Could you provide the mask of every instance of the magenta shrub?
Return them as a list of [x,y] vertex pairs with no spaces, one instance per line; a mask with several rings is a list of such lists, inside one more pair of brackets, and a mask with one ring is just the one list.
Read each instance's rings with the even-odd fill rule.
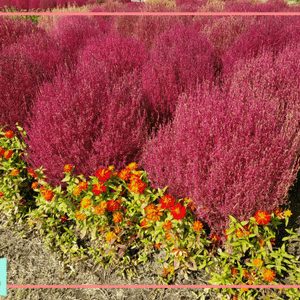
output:
[[16,42],[20,37],[24,35],[33,33],[33,29],[35,33],[42,31],[33,23],[30,20],[26,19],[16,19],[18,20],[5,16],[1,16],[0,19],[0,50],[7,46]]
[[16,122],[23,126],[26,120],[34,99],[35,94],[38,89],[38,85],[45,80],[49,80],[55,75],[55,68],[61,59],[60,52],[55,44],[47,37],[46,33],[39,32],[33,35],[25,35],[19,38],[17,44],[13,44],[5,47],[2,52],[0,60],[0,112],[0,123],[8,125],[14,131]]
[[236,61],[243,58],[243,60],[258,56],[262,51],[267,50],[272,51],[275,56],[289,43],[299,43],[300,39],[299,23],[298,20],[292,17],[273,17],[267,18],[256,17],[256,23],[243,32],[228,49],[227,53],[224,54],[223,59],[224,68],[223,70],[224,74],[229,74],[233,68]]
[[141,79],[140,70],[147,56],[146,50],[136,40],[123,38],[116,34],[91,39],[80,53],[77,67],[70,72],[61,68],[52,83],[46,83],[37,96],[30,125],[27,128],[30,162],[35,167],[43,166],[50,181],[54,184],[60,184],[63,175],[62,170],[64,165],[70,163],[76,166],[75,173],[90,176],[100,167],[108,167],[111,163],[117,168],[125,167],[126,164],[139,157],[139,153],[148,131],[146,108],[141,88]]
[[269,0],[265,2],[255,2],[251,0],[244,0],[236,2],[232,2],[230,1],[226,2],[225,10],[229,12],[282,12],[289,11],[290,9],[290,5],[288,5],[288,3],[283,0]]
[[29,0],[17,0],[16,2],[16,6],[18,10],[24,10],[28,11],[29,7]]
[[83,47],[88,39],[92,37],[97,35],[102,34],[102,30],[97,23],[92,17],[86,16],[63,16],[59,18],[56,18],[54,22],[53,27],[49,34],[52,39],[58,44],[68,64],[75,64],[77,60],[78,51]]
[[216,52],[220,57],[227,52],[228,48],[233,44],[235,40],[239,38],[242,33],[247,32],[248,28],[254,25],[256,21],[256,16],[247,16],[246,18],[243,16],[225,16],[223,17],[214,18],[213,22],[208,23],[204,26],[198,25],[196,22],[194,26],[199,30],[199,31],[205,35],[214,48]]
[[229,226],[228,214],[233,215],[237,220],[242,221],[254,215],[257,210],[271,210],[286,202],[288,190],[296,178],[300,160],[300,125],[299,71],[300,46],[294,51],[292,46],[279,55],[274,64],[272,53],[266,53],[248,62],[239,61],[235,72],[227,83],[227,88],[222,90],[216,87],[210,89],[208,84],[202,84],[193,97],[180,96],[173,123],[163,127],[144,146],[140,164],[147,172],[154,188],[168,186],[168,192],[177,198],[190,197],[194,200],[198,217],[209,225],[213,232],[220,234]]
[[179,95],[184,92],[188,93],[190,89],[194,89],[197,82],[201,83],[204,79],[212,81],[215,76],[219,66],[217,57],[215,54],[211,45],[203,35],[199,33],[191,26],[186,27],[179,24],[169,31],[164,32],[156,38],[153,48],[150,53],[150,58],[143,70],[143,86],[145,93],[149,100],[149,104],[155,116],[154,119],[158,118],[159,122],[170,120],[173,116],[176,106],[177,100]]

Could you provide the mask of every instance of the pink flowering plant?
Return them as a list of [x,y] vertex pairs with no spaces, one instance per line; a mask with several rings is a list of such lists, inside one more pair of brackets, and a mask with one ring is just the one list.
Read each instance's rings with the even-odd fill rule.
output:
[[[22,163],[21,155],[25,148],[12,131],[6,131],[0,140],[2,149],[15,151],[10,158],[10,165],[1,156],[5,169],[2,165],[2,184],[1,211],[7,214],[10,209],[7,204],[15,201],[18,196],[14,191],[16,186],[21,190],[22,183],[35,179],[30,188],[35,192],[25,197],[31,196],[36,206],[34,210],[28,205],[29,212],[25,215],[28,226],[36,228],[45,238],[46,245],[52,250],[60,252],[64,270],[73,261],[85,260],[91,254],[95,262],[104,267],[110,266],[124,276],[138,276],[135,268],[138,264],[149,262],[151,255],[160,250],[165,252],[165,258],[159,260],[161,270],[157,277],[164,284],[172,283],[178,277],[187,279],[192,272],[204,269],[210,276],[210,284],[236,284],[248,285],[259,284],[276,284],[276,276],[283,276],[283,272],[288,272],[293,284],[299,284],[300,280],[299,271],[300,267],[299,260],[286,252],[286,244],[276,249],[274,241],[276,237],[274,231],[284,218],[286,227],[292,213],[288,211],[282,212],[280,208],[270,213],[262,211],[257,212],[249,221],[238,222],[230,215],[231,225],[224,233],[226,241],[222,246],[220,237],[215,234],[208,235],[202,223],[194,217],[194,204],[192,199],[186,198],[177,200],[170,195],[165,193],[167,188],[155,190],[151,188],[145,171],[138,171],[138,164],[132,163],[117,173],[113,166],[106,168],[99,168],[89,181],[82,175],[75,176],[73,172],[75,167],[69,164],[62,167],[66,187],[54,187],[44,179],[43,168],[33,170]],[[228,296],[248,299],[266,293],[262,290],[250,289],[246,286],[237,293],[236,289],[226,289]],[[81,240],[86,237],[91,239],[91,246],[86,249],[79,246]],[[24,174],[19,181],[11,174],[14,169],[24,170]],[[291,230],[285,230],[291,235],[283,239],[290,241],[299,237]],[[288,288],[286,294],[294,300],[298,292]],[[19,214],[14,218],[22,220],[23,216]]]

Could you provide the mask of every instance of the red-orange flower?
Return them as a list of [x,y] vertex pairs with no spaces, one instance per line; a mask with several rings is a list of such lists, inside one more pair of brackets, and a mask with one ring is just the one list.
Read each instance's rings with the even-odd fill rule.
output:
[[0,192],[0,199],[3,197],[4,193]]
[[72,171],[72,165],[70,164],[66,165],[64,167],[64,172],[68,172],[67,173]]
[[238,273],[237,269],[236,269],[232,267],[231,269],[231,273],[233,277]]
[[117,212],[113,214],[113,221],[114,223],[118,223],[121,222],[123,217],[122,217],[121,213]]
[[272,282],[275,278],[275,272],[273,270],[265,269],[263,271],[263,276],[265,281]]
[[271,215],[266,212],[267,211],[260,211],[256,212],[256,213],[254,217],[256,222],[260,225],[267,225],[270,221],[271,219]]
[[261,238],[259,241],[261,247],[263,247],[265,243]]
[[163,212],[160,212],[159,208],[154,205],[155,204],[151,204],[149,205],[145,208],[147,217],[147,219],[152,221],[156,221],[160,220],[160,218],[163,214]]
[[54,193],[50,190],[46,190],[42,192],[44,199],[49,202],[53,199],[54,195]]
[[3,157],[4,155],[4,158],[8,159],[13,155],[13,151],[9,150],[7,150],[5,151]]
[[64,215],[64,216],[61,217],[62,223],[67,222],[65,221],[69,218],[68,217]]
[[130,163],[126,168],[127,170],[134,171],[138,168],[138,165],[134,162],[132,163]]
[[147,186],[147,184],[142,181],[142,180],[134,178],[135,179],[131,179],[129,184],[128,185],[129,191],[133,193],[136,193],[143,194],[144,190]]
[[140,222],[140,226],[144,228],[145,230],[146,228],[145,227],[149,225],[146,219],[143,219],[141,223]]
[[220,239],[220,237],[213,233],[211,239],[212,237],[212,241],[213,239],[216,244]]
[[37,177],[37,175],[31,167],[28,169],[27,170],[29,175],[35,178]]
[[160,243],[154,245],[156,249],[159,249],[162,244]]
[[33,182],[31,187],[33,188],[31,189],[36,189],[38,186],[38,182]]
[[10,139],[11,138],[15,137],[14,136],[14,135],[13,131],[9,130],[5,133],[5,137]]
[[169,230],[172,228],[172,224],[170,220],[166,220],[163,225],[163,228],[168,231]]
[[10,174],[11,176],[15,176],[19,174],[20,171],[17,169],[13,169]]
[[88,187],[88,183],[86,182],[81,182],[77,185],[82,189],[80,190],[86,190]]
[[113,199],[108,202],[107,203],[107,210],[110,212],[115,212],[115,211],[120,209],[121,200],[116,200],[115,202]]
[[169,209],[173,206],[175,205],[175,199],[170,195],[166,195],[162,197],[159,201],[160,205],[161,203],[161,208],[164,209]]
[[170,208],[171,212],[172,215],[174,219],[179,220],[180,220],[185,217],[186,211],[186,207],[181,205],[182,204],[178,203],[176,204]]
[[199,221],[198,220],[193,223],[193,227],[194,231],[198,232],[201,231],[202,227],[203,229],[203,224]]
[[111,171],[107,170],[103,168],[101,168],[97,170],[97,173],[95,173],[95,176],[98,177],[99,181],[104,183],[105,182],[110,179],[111,175]]
[[96,194],[94,195],[99,195],[103,192],[106,191],[106,186],[104,186],[102,182],[99,183],[94,185],[94,187],[92,191]]
[[123,169],[119,172],[118,176],[119,178],[125,181],[129,180],[130,172],[131,171],[127,169]]
[[4,148],[0,147],[0,157],[2,157],[3,153],[4,155],[5,149]]

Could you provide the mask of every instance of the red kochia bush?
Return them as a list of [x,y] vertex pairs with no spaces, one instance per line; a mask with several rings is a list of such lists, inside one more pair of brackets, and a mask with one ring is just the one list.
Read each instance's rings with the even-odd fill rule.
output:
[[272,51],[275,56],[289,43],[299,43],[300,39],[300,26],[297,18],[291,17],[283,17],[271,16],[267,18],[263,17],[256,17],[256,23],[242,33],[228,49],[227,53],[223,57],[224,68],[223,70],[224,74],[230,73],[236,61],[240,59],[249,59],[258,55],[264,50]]
[[55,19],[52,30],[50,30],[49,34],[52,39],[58,44],[65,58],[70,65],[76,63],[78,51],[85,46],[86,41],[90,38],[97,35],[102,34],[102,30],[94,19],[88,16],[62,16],[62,17]]
[[40,31],[41,31],[36,25],[29,20],[27,19],[14,19],[10,17],[2,16],[0,18],[0,52],[3,47],[4,47],[14,43],[22,36],[27,34],[31,34],[34,30],[35,32]]
[[178,97],[181,93],[189,91],[189,88],[194,88],[197,82],[201,83],[203,79],[213,80],[218,66],[218,59],[213,50],[211,45],[203,35],[199,33],[191,26],[186,27],[179,25],[162,34],[156,39],[154,47],[150,53],[150,58],[143,71],[143,87],[152,109],[160,116],[160,122],[172,118],[176,105]]
[[147,172],[154,188],[169,186],[168,192],[177,198],[190,197],[195,201],[196,215],[210,226],[213,232],[220,234],[229,226],[228,213],[241,221],[250,217],[258,210],[270,210],[285,203],[288,190],[296,178],[299,168],[300,146],[300,97],[298,91],[300,87],[299,74],[300,70],[298,62],[300,53],[299,46],[295,52],[289,49],[276,60],[274,65],[272,53],[266,53],[247,63],[240,62],[227,88],[221,92],[218,88],[209,89],[205,83],[194,97],[180,97],[173,124],[169,124],[159,130],[156,137],[146,143],[140,163]]
[[10,129],[14,130],[16,121],[23,127],[26,120],[34,99],[35,94],[38,89],[38,85],[45,80],[49,80],[55,75],[55,68],[60,60],[60,52],[55,44],[47,37],[46,32],[41,32],[30,35],[26,35],[20,38],[16,44],[5,47],[0,57],[0,112],[0,123],[9,125]]
[[147,54],[141,45],[132,39],[124,39],[115,34],[106,37],[90,40],[85,48],[81,51],[77,68],[70,73],[62,68],[52,82],[45,84],[37,97],[30,128],[27,128],[30,163],[35,167],[43,166],[46,170],[47,177],[54,184],[61,184],[63,166],[70,163],[76,166],[75,173],[90,176],[100,167],[108,167],[111,163],[117,168],[123,167],[137,157],[148,130],[146,122],[146,113],[142,102],[140,67]]

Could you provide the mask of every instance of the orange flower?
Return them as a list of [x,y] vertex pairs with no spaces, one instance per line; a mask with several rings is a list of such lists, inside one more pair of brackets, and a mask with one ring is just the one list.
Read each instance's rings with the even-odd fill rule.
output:
[[275,276],[275,272],[273,270],[265,269],[263,271],[263,276],[265,281],[272,282],[274,280]]
[[169,272],[168,271],[165,267],[162,275],[163,279],[164,278],[168,275]]
[[100,233],[101,232],[105,231],[105,227],[104,226],[100,226],[99,229]]
[[263,261],[259,258],[258,258],[254,260],[253,263],[257,268],[259,268],[263,265]]
[[163,214],[163,212],[161,212],[160,213],[159,208],[158,208],[153,204],[149,204],[151,205],[148,205],[145,209],[147,213],[146,212],[147,218],[147,219],[152,221],[156,221],[160,220],[160,218]]
[[174,204],[175,206],[175,199],[170,195],[166,195],[162,197],[159,202],[161,204],[161,208],[164,209],[170,209]]
[[243,276],[244,277],[249,277],[249,274],[247,270],[242,270]]
[[94,213],[98,215],[104,214],[105,212],[106,206],[107,208],[107,203],[105,201],[101,201],[99,205],[95,207],[94,205],[93,207],[94,209]]
[[162,244],[160,243],[154,245],[156,249],[159,249]]
[[260,225],[267,225],[270,221],[271,219],[271,215],[266,212],[267,211],[260,211],[256,212],[256,213],[254,217],[256,222]]
[[216,244],[220,239],[221,238],[213,233],[211,238],[213,239]]
[[0,192],[0,199],[3,197],[4,193]]
[[120,209],[120,206],[121,200],[118,200],[114,201],[113,199],[111,200],[107,203],[107,210],[110,212],[115,212],[115,211]]
[[[249,290],[248,288],[241,288],[242,291],[245,292]],[[247,285],[245,283],[241,283],[241,285]]]
[[76,196],[80,195],[82,191],[82,190],[79,186],[75,186],[75,188],[73,190],[73,194]]
[[5,149],[4,148],[0,147],[0,157],[2,157],[3,153],[4,155]]
[[118,223],[121,222],[123,217],[122,217],[121,213],[117,212],[113,214],[113,221],[114,223]]
[[118,234],[122,231],[121,230],[119,227],[116,227],[114,230],[115,233]]
[[85,209],[91,206],[91,198],[89,197],[84,197],[81,202],[81,207]]
[[38,186],[38,182],[33,182],[31,187],[33,188],[31,189],[36,189]]
[[64,172],[68,172],[67,173],[72,171],[72,165],[70,164],[66,165],[64,167]]
[[87,216],[84,215],[79,212],[76,212],[76,218],[79,220],[83,220],[87,219]]
[[144,190],[147,186],[147,184],[142,181],[142,180],[134,178],[134,179],[135,180],[131,179],[129,184],[128,185],[129,191],[133,193],[136,193],[143,194]]
[[10,174],[11,176],[15,176],[19,174],[20,171],[17,169],[13,169],[11,173]]
[[4,158],[8,159],[13,155],[13,151],[9,150],[7,150],[5,151],[3,157],[4,155]]
[[261,238],[259,241],[261,247],[263,247],[265,243]]
[[134,171],[138,168],[138,165],[134,162],[132,163],[130,163],[126,168],[127,170]]
[[110,242],[116,237],[116,234],[113,232],[111,231],[107,233],[106,235],[106,239],[109,243]]
[[188,253],[185,249],[181,249],[175,248],[172,250],[172,254],[173,252],[176,256],[177,255],[178,258],[183,257],[188,257]]
[[127,223],[127,226],[131,226],[132,224],[131,220],[130,222],[129,220]]
[[86,190],[88,186],[88,183],[86,182],[81,182],[77,185],[82,189],[80,190]]
[[46,191],[42,192],[44,199],[49,202],[53,199],[54,195],[54,193],[50,190],[44,190]]
[[163,225],[163,228],[168,231],[169,230],[172,228],[172,222],[170,220],[166,220]]
[[203,224],[199,221],[198,220],[193,223],[193,227],[194,231],[198,232],[201,231],[202,227],[203,229]]
[[168,241],[174,240],[173,239],[173,237],[168,233],[166,233],[165,236]]
[[27,170],[29,175],[35,178],[37,178],[37,175],[31,167]]
[[14,135],[13,131],[10,130],[6,132],[5,135],[6,138],[10,138],[9,139],[14,137]]
[[140,226],[146,229],[145,227],[149,225],[146,219],[143,219],[141,223],[140,222]]
[[126,169],[122,169],[119,173],[118,175],[120,179],[125,180],[123,181],[127,181],[129,178],[130,174],[130,170]]
[[114,170],[114,166],[109,166],[108,169],[109,171],[113,171]]
[[233,277],[239,272],[234,268],[231,268],[231,273]]

